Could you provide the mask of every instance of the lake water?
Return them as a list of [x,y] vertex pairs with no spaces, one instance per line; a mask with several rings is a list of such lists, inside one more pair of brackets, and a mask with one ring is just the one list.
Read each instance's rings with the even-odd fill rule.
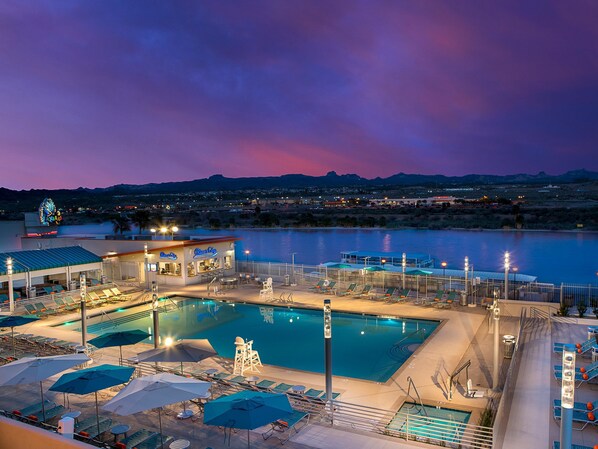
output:
[[[468,256],[475,269],[482,271],[501,271],[504,252],[510,251],[512,266],[517,266],[520,273],[538,276],[540,282],[591,284],[598,283],[598,234],[578,232],[484,231],[433,230],[338,229],[267,229],[241,229],[212,231],[200,229],[183,229],[178,234],[193,236],[231,235],[241,239],[235,247],[238,260],[244,260],[246,249],[250,251],[250,260],[284,262],[291,263],[291,254],[295,253],[295,264],[315,264],[340,260],[340,252],[353,250],[395,252],[418,252],[430,254],[436,259],[438,267],[440,261],[446,261],[449,268],[462,268],[464,257]],[[99,225],[63,226],[59,228],[61,235],[92,233],[110,234],[113,230],[110,223]]]

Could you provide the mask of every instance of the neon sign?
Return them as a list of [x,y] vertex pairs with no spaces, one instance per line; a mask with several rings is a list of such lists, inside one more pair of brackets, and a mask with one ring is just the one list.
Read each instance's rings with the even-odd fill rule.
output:
[[204,250],[199,248],[195,248],[193,254],[193,259],[209,257],[214,257],[217,255],[217,251],[213,246],[212,248],[211,246]]
[[45,198],[40,205],[38,210],[40,223],[45,226],[56,225],[60,224],[62,220],[62,216],[60,212],[56,207],[52,199],[48,198]]
[[177,260],[177,255],[173,252],[168,253],[162,252],[160,252],[159,256],[163,259]]

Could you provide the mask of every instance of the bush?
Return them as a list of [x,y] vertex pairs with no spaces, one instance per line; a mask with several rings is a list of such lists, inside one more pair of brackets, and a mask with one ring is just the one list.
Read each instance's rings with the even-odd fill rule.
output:
[[561,303],[559,309],[557,313],[558,316],[566,317],[569,316],[569,310],[570,306],[564,303]]
[[584,300],[581,300],[577,305],[577,307],[579,318],[583,318],[585,315],[587,310],[587,306]]

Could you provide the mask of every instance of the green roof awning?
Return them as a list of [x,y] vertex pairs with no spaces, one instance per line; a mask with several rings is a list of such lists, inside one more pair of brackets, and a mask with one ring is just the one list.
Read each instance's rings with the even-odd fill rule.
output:
[[0,253],[0,275],[7,275],[6,261],[9,256],[13,261],[13,273],[20,273],[30,271],[36,271],[55,268],[95,263],[102,263],[102,258],[79,246],[74,246],[70,247],[64,247],[41,250],[29,250]]

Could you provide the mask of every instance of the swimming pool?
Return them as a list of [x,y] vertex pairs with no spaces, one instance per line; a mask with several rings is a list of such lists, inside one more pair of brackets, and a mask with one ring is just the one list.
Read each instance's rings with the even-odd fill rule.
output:
[[455,443],[460,441],[465,427],[471,416],[471,412],[423,404],[419,404],[412,402],[405,402],[398,411],[395,416],[387,426],[389,430],[403,434]]
[[[262,363],[300,370],[324,373],[323,315],[321,310],[313,310],[290,307],[274,307],[187,298],[173,298],[178,304],[178,308],[160,314],[160,338],[171,337],[176,340],[186,338],[207,338],[222,357],[233,358],[235,336],[254,341],[253,348],[259,352]],[[334,375],[380,382],[386,382],[438,326],[440,321],[407,319],[332,312],[332,367]],[[88,333],[97,335],[118,330],[138,329],[152,331],[151,313],[147,305],[136,308],[111,313],[108,318],[101,316],[88,320]]]

